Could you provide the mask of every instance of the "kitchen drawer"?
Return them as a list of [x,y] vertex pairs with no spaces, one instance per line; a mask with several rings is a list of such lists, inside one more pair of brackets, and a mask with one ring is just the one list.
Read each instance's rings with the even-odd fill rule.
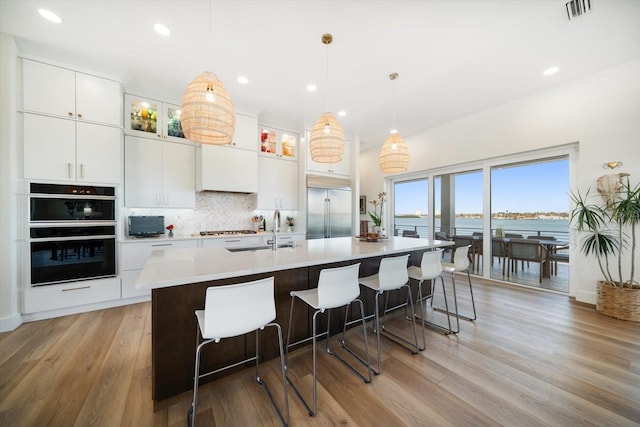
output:
[[142,270],[131,270],[129,271],[123,271],[121,274],[121,291],[123,299],[127,298],[145,296],[151,297],[151,290],[136,290],[135,285],[138,278]]
[[305,234],[303,233],[296,233],[294,234],[280,234],[278,235],[278,239],[284,241],[298,241],[305,240]]
[[136,242],[123,242],[121,248],[121,261],[120,265],[121,271],[135,270],[142,269],[148,258],[154,250],[181,248],[193,248],[197,247],[197,240],[174,240],[165,239],[161,240]]
[[64,284],[33,287],[24,290],[23,295],[23,313],[33,313],[76,306],[121,299],[120,280],[118,277],[111,278],[72,282]]
[[257,245],[262,244],[262,236],[252,235],[248,237],[242,236],[231,236],[223,238],[219,238],[203,239],[200,247],[208,248],[217,247],[233,247],[244,246]]

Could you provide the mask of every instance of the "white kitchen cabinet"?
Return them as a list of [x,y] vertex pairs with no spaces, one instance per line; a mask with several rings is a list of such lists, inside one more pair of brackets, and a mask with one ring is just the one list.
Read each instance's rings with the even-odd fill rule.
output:
[[121,299],[120,279],[116,277],[110,278],[89,280],[43,286],[29,287],[23,290],[22,308],[22,314],[34,313],[77,306]]
[[116,81],[28,59],[23,59],[22,64],[23,88],[22,92],[23,110],[91,122],[107,124],[122,127],[122,95],[121,84]]
[[237,149],[229,146],[199,145],[196,149],[196,191],[222,191],[248,193],[254,193],[258,191],[258,156],[256,151]]
[[125,207],[156,207],[195,208],[195,147],[191,145],[141,138],[128,135],[125,138]]
[[194,248],[198,245],[197,240],[193,239],[187,240],[174,240],[162,239],[152,240],[128,241],[122,242],[120,251],[121,281],[121,289],[122,299],[141,296],[151,296],[151,290],[135,290],[135,284],[148,258],[154,250],[189,248]]
[[270,157],[259,156],[258,161],[258,187],[257,208],[271,210],[275,209],[288,210],[298,210],[298,163]]
[[190,141],[186,139],[182,130],[180,119],[180,106],[173,104],[149,98],[129,94],[125,94],[124,99],[124,125],[125,133],[141,137],[166,140],[188,144]]
[[120,128],[70,120],[66,120],[35,114],[23,113],[24,178],[30,179],[40,179],[78,182],[119,183],[121,175],[121,155],[122,137]]
[[257,117],[236,113],[235,117],[236,121],[235,130],[232,145],[236,148],[244,149],[256,152],[256,143],[258,139],[258,122]]
[[350,176],[350,162],[351,158],[350,151],[351,145],[349,141],[345,141],[344,151],[343,156],[341,161],[337,163],[323,163],[315,162],[312,160],[309,148],[307,146],[307,164],[306,168],[308,172],[315,172],[334,175]]
[[262,155],[275,157],[292,160],[297,160],[298,146],[298,135],[292,132],[280,130],[275,128],[264,125],[260,125],[260,152]]

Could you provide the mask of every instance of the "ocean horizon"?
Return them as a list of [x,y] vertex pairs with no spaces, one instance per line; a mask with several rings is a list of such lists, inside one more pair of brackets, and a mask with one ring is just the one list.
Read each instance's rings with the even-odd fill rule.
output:
[[[525,237],[529,235],[543,235],[554,236],[559,239],[568,239],[569,231],[569,219],[502,219],[492,218],[491,223],[492,231],[501,227],[505,233],[512,233],[523,234]],[[425,216],[421,217],[401,217],[394,217],[395,230],[416,230],[420,236],[429,236],[429,218]],[[483,227],[483,218],[478,218],[456,217],[450,234],[470,235],[474,232],[481,232]],[[440,217],[435,217],[435,231],[440,231]]]

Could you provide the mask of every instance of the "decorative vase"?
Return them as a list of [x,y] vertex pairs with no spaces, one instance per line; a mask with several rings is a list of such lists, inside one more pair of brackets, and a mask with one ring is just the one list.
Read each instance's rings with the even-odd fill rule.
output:
[[618,319],[636,322],[640,322],[640,288],[637,284],[630,288],[626,287],[624,288],[618,287],[604,281],[598,281],[597,294],[596,310],[602,314]]
[[174,236],[173,230],[169,230],[168,236],[169,238],[173,238]]

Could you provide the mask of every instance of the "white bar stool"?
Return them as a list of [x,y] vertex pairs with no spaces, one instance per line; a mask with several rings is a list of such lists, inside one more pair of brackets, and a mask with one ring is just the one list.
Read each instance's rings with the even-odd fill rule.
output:
[[[451,273],[454,298],[456,298],[455,275],[456,272],[466,272],[467,274],[473,315],[466,316],[459,314],[456,301],[456,313],[451,313],[447,308],[443,309],[434,307],[435,310],[452,314],[459,318],[470,321],[475,321],[477,317],[473,292],[470,276],[470,264],[468,256],[468,253],[470,246],[466,246],[457,248],[454,257],[454,263],[449,263],[443,262],[442,267],[444,272]],[[433,308],[433,299],[432,297],[431,302]]]
[[[443,252],[442,248],[437,250],[424,252],[421,261],[420,267],[411,265],[408,269],[408,276],[413,279],[418,281],[417,303],[420,309],[420,319],[422,323],[423,350],[426,344],[425,341],[424,329],[425,325],[443,334],[459,333],[459,320],[456,316],[457,330],[452,329],[447,298],[444,281],[442,275],[443,268],[441,262]],[[432,297],[434,293],[437,278],[440,278],[444,299],[445,307],[447,314],[447,326],[445,326],[425,320],[426,310],[426,302],[424,313],[422,309],[422,302]],[[429,295],[423,297],[422,286],[424,281],[432,281]],[[454,301],[455,311],[457,314],[457,299],[454,292]]]
[[[282,331],[280,325],[272,321],[276,318],[274,290],[274,277],[254,281],[224,286],[210,287],[206,289],[205,310],[195,310],[198,326],[197,343],[195,357],[194,391],[192,404],[188,414],[188,424],[195,427],[199,379],[255,360],[256,364],[256,382],[262,386],[269,397],[274,408],[283,425],[289,425],[289,412],[287,391],[286,386]],[[256,356],[203,374],[199,374],[201,349],[209,343],[218,343],[223,339],[243,335],[252,331],[256,331]],[[284,414],[280,411],[267,385],[259,375],[259,331],[268,326],[277,328],[283,385],[284,407]]]
[[[407,267],[409,254],[400,256],[383,258],[381,261],[378,274],[358,279],[360,284],[376,292],[375,299],[375,328],[377,348],[377,369],[372,369],[377,376],[381,371],[381,331],[386,332],[385,336],[393,341],[399,343],[398,340],[415,347],[415,351],[411,350],[413,354],[417,354],[420,350],[418,340],[415,319],[415,313],[408,276]],[[411,311],[411,319],[413,323],[413,328],[415,344],[407,340],[400,336],[385,329],[384,324],[384,317],[387,311],[386,297],[383,313],[383,319],[380,323],[379,304],[379,296],[387,292],[402,289],[400,288],[407,287],[407,298]]]
[[[286,365],[288,370],[288,354],[289,348],[309,339],[294,343],[290,343],[295,297],[314,309],[312,329],[313,377],[313,386],[312,390],[313,408],[311,408],[290,378],[286,377],[292,388],[307,410],[310,416],[315,416],[317,412],[317,366],[316,341],[318,336],[317,329],[317,315],[327,310],[326,352],[334,356],[348,367],[366,383],[371,383],[371,368],[369,358],[365,319],[363,302],[359,299],[360,289],[358,283],[358,274],[360,263],[349,266],[325,269],[320,272],[317,288],[290,292],[292,299],[291,304],[286,351]],[[330,317],[331,309],[345,306],[349,307],[354,300],[358,302],[360,306],[361,318],[365,348],[365,355],[364,359],[348,348],[345,343],[345,335],[347,323],[348,310],[345,310],[345,319],[341,341],[342,347],[359,362],[366,366],[367,370],[366,376],[361,373],[337,354],[332,351],[329,345],[331,321]]]

